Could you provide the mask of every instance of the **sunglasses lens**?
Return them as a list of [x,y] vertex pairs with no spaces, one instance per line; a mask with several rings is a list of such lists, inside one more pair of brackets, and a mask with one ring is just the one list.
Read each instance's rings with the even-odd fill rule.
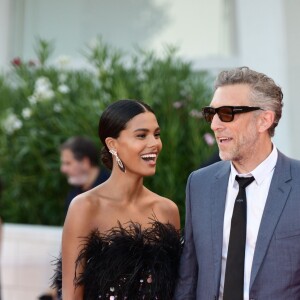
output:
[[203,107],[202,113],[203,111],[203,115],[206,121],[210,123],[211,123],[214,116],[216,112],[214,108],[209,107],[205,107],[204,109]]
[[233,111],[231,107],[220,107],[218,110],[218,115],[221,121],[226,122],[230,122],[232,121],[234,116]]

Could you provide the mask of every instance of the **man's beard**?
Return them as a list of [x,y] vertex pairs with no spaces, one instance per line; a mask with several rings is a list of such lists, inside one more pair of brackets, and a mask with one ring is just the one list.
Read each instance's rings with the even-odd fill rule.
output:
[[86,174],[81,174],[83,175],[72,176],[68,177],[68,182],[70,185],[77,186],[83,186],[86,182],[88,178],[88,175]]

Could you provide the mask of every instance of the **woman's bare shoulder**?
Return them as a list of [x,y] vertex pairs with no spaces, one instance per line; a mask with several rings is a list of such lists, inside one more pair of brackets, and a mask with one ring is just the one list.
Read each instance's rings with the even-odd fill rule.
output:
[[101,194],[101,189],[92,189],[81,194],[77,196],[72,200],[67,213],[65,224],[69,224],[71,227],[79,229],[81,227],[87,229],[85,230],[90,230],[97,226],[97,220],[99,220],[99,215],[101,212],[101,204],[103,200]]
[[161,211],[171,213],[169,212],[176,213],[178,212],[178,208],[176,203],[170,199],[163,197],[159,195],[158,194],[155,198],[156,200],[154,203],[154,207],[156,207],[160,209]]
[[82,193],[77,196],[72,200],[70,205],[73,209],[77,210],[78,209],[83,209],[86,211],[92,210],[93,211],[109,198],[110,192],[109,187],[104,184],[100,184],[102,185],[97,186],[94,188]]
[[153,203],[153,208],[152,208],[155,215],[158,219],[160,221],[166,223],[168,222],[172,224],[177,228],[181,227],[180,226],[180,220],[178,207],[175,202],[170,199],[157,194],[153,192],[151,192],[151,196]]
[[161,206],[166,208],[167,209],[173,209],[177,208],[177,206],[175,202],[168,198],[160,195],[146,188],[145,189],[146,198],[152,202],[154,206]]

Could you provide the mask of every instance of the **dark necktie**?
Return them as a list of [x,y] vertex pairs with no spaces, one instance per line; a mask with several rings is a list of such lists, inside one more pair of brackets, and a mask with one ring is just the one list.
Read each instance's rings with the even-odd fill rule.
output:
[[235,201],[231,223],[230,235],[229,239],[228,252],[226,266],[224,287],[223,300],[243,300],[244,280],[244,266],[245,254],[246,232],[246,223],[247,209],[246,192],[245,190],[248,185],[254,181],[254,177],[240,177],[236,176],[236,179],[239,185],[239,191]]

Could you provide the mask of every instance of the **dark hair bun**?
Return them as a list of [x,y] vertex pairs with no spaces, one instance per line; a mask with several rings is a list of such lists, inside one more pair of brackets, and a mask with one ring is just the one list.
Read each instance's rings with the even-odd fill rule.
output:
[[102,163],[109,169],[112,170],[113,160],[112,161],[112,156],[109,152],[106,147],[103,147],[101,150],[101,159]]

